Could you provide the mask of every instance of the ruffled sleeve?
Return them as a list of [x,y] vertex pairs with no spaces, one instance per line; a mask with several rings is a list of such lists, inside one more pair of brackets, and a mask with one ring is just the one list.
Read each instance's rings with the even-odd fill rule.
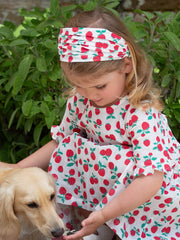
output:
[[51,133],[52,139],[53,139],[59,143],[63,138],[67,136],[73,134],[71,133],[77,132],[79,133],[83,130],[77,126],[76,123],[77,109],[78,99],[76,95],[68,99],[64,116],[60,125],[55,125],[51,127]]
[[179,162],[178,157],[179,156],[177,144],[178,144],[177,140],[174,137],[168,125],[166,117],[161,113],[154,109],[153,108],[146,112],[139,109],[130,108],[128,114],[127,113],[126,129],[133,148],[135,165],[134,166],[134,176],[138,176],[142,174],[146,175],[150,175],[154,173],[154,170],[162,171],[166,174],[170,172],[175,166]]

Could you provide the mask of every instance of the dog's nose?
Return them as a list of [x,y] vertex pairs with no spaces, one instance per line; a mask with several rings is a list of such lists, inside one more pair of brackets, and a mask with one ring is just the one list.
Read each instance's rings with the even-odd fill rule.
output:
[[64,229],[62,228],[58,228],[60,229],[56,229],[52,231],[51,232],[52,236],[56,238],[62,236],[64,232]]

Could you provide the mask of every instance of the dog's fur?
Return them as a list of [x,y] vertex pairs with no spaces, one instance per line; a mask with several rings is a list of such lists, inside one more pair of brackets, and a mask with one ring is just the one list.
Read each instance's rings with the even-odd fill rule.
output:
[[55,188],[53,178],[49,174],[42,170],[38,168],[33,167],[33,168],[16,169],[4,168],[0,168],[0,240],[10,240],[27,239],[39,240],[50,239],[61,236],[64,231],[64,226],[62,221],[56,212],[55,199]]

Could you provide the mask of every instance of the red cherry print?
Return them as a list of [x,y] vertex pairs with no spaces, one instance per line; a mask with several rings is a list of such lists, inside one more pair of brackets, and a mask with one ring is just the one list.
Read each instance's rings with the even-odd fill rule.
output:
[[129,224],[133,224],[135,222],[135,218],[132,216],[130,216],[128,220]]
[[92,41],[94,39],[93,35],[91,31],[88,31],[86,34],[86,38],[88,41]]
[[72,194],[71,193],[67,193],[66,195],[65,193],[65,197],[68,201],[69,200],[72,198]]
[[102,201],[103,204],[107,204],[108,200],[107,201],[107,197],[104,197]]
[[103,122],[99,119],[96,120],[97,125],[101,125],[102,123]]
[[57,151],[53,153],[53,158],[55,158],[57,154]]
[[150,142],[147,138],[146,141],[145,139],[143,143],[144,145],[144,146],[148,147],[150,144]]
[[164,165],[164,166],[166,170],[167,171],[171,171],[171,167],[167,164]]
[[75,170],[74,169],[70,169],[69,172],[70,175],[74,175],[75,174]]
[[112,152],[113,151],[109,148],[110,149],[106,149],[106,154],[107,156],[111,156]]
[[142,238],[146,238],[146,235],[143,231],[141,235]]
[[72,30],[73,32],[77,32],[79,29],[79,27],[73,27]]
[[61,156],[56,156],[55,161],[56,163],[60,163],[61,159]]
[[99,36],[98,34],[98,38],[102,39],[106,39],[105,35],[104,34],[100,34]]
[[106,151],[105,150],[101,150],[100,153],[102,155],[106,155]]
[[103,180],[104,185],[108,186],[109,185],[109,181],[105,179],[104,182]]
[[63,187],[62,186],[59,190],[59,193],[62,194],[66,194],[66,189]]
[[131,118],[131,119],[133,123],[137,121],[138,119],[139,118],[135,115],[134,114]]
[[162,145],[159,143],[157,146],[157,147],[159,150],[160,151],[164,150],[163,149]]
[[111,170],[114,169],[114,163],[113,162],[109,162],[108,165]]
[[111,196],[113,196],[115,192],[115,190],[114,189],[110,189],[109,194]]
[[87,126],[81,121],[80,123],[81,127],[85,128]]
[[159,203],[159,208],[164,208],[165,206],[162,202],[160,205]]
[[71,230],[73,229],[73,226],[68,222],[67,224],[66,222],[66,227]]
[[93,152],[90,154],[93,161],[94,160],[96,159],[96,156],[94,152]]
[[172,212],[177,212],[178,210],[176,207],[172,209]]
[[101,193],[104,194],[107,192],[106,188],[102,187],[99,188]]
[[111,107],[107,107],[106,110],[107,114],[112,114],[114,111],[115,110]]
[[59,166],[58,169],[59,172],[63,172],[63,166]]
[[149,166],[152,165],[152,161],[149,159],[144,162],[145,166]]
[[88,58],[88,55],[81,55],[81,59],[83,59],[83,60]]
[[92,188],[89,190],[91,195],[94,195],[95,194],[95,190]]
[[120,224],[120,220],[119,219],[115,219],[114,221],[114,225],[119,225]]
[[58,178],[59,177],[55,174],[52,174],[52,177],[57,180]]
[[105,170],[103,169],[99,169],[98,171],[99,175],[103,177],[105,174]]
[[88,116],[88,118],[91,118],[92,116],[92,111],[89,111]]
[[99,140],[102,142],[104,142],[103,138],[100,136],[99,135]]
[[149,123],[145,122],[142,123],[142,128],[143,130],[147,130],[149,127]]
[[119,129],[120,129],[120,124],[119,120],[116,124],[116,128]]
[[115,157],[115,160],[117,160],[121,159],[121,155],[119,154],[118,153]]
[[95,164],[94,166],[94,170],[97,171],[99,170],[99,168],[98,164]]
[[87,194],[84,190],[83,195],[84,199],[87,199]]
[[68,182],[70,185],[74,185],[74,184],[76,181],[77,180],[73,177],[69,177],[71,178],[68,178]]
[[88,172],[89,168],[90,167],[86,164],[82,166],[84,167],[83,168],[85,172]]
[[136,233],[135,230],[131,230],[130,232],[131,236],[135,236]]
[[66,152],[66,156],[68,157],[72,157],[74,154],[74,152],[70,149],[69,148]]
[[97,198],[94,198],[93,201],[93,203],[97,205],[99,202]]
[[93,56],[93,60],[94,62],[99,61],[97,62],[101,61],[101,57],[99,56],[95,56],[94,58]]
[[48,172],[51,172],[52,168],[53,167],[49,165],[48,168]]
[[74,57],[70,56],[69,55],[68,62],[72,62],[73,58]]
[[95,110],[95,114],[98,115],[100,114],[100,111],[97,107]]
[[108,132],[111,128],[111,126],[108,122],[105,126],[105,127]]
[[84,47],[81,47],[81,52],[84,53],[88,52],[90,50]]
[[130,163],[130,160],[128,159],[126,159],[124,163],[126,166]]
[[180,233],[178,232],[174,234],[178,237],[180,237]]
[[172,202],[172,198],[168,198],[163,201],[167,204],[173,203]]

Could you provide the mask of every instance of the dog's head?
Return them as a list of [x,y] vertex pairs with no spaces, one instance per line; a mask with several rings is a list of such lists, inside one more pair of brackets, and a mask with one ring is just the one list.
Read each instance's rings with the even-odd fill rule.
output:
[[0,235],[4,236],[3,240],[17,239],[19,235],[22,225],[27,230],[33,226],[39,230],[42,234],[49,238],[57,237],[63,234],[64,230],[64,226],[62,221],[59,217],[56,212],[55,201],[55,187],[54,182],[52,178],[49,174],[38,168],[26,168],[24,169],[14,169],[7,171],[4,181],[0,183],[0,228],[2,232]]

